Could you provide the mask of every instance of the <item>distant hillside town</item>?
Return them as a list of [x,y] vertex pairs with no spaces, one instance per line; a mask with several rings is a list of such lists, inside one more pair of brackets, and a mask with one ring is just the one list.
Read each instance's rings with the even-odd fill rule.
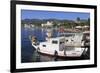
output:
[[67,20],[63,19],[65,20],[55,19],[27,19],[21,20],[21,26],[26,28],[35,27],[49,28],[50,27],[58,27],[71,28],[76,28],[83,29],[85,27],[89,27],[90,25],[90,19],[89,18],[87,19],[82,19],[78,18],[75,20]]

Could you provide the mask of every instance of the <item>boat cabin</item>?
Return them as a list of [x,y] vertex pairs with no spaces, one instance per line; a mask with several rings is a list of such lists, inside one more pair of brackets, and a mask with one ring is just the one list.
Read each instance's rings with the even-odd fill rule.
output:
[[46,49],[59,50],[63,49],[65,46],[65,38],[63,37],[59,37],[55,38],[50,38],[49,41],[43,42],[40,43],[40,48]]
[[65,35],[67,36],[65,36],[53,38],[49,38],[47,41],[43,42],[40,43],[40,48],[47,49],[52,49],[62,51],[67,48],[70,47],[81,47],[82,45],[82,40],[83,34],[81,33],[77,33],[79,34],[70,34],[70,36]]

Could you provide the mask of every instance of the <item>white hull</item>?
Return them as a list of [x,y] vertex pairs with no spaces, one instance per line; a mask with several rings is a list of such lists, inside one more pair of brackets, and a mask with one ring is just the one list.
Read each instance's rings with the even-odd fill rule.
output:
[[[78,48],[78,47],[73,49],[73,50],[68,51],[70,50],[63,51],[65,50],[61,51],[57,50],[45,49],[37,47],[33,45],[33,46],[37,51],[41,53],[50,55],[54,56],[57,55],[55,56],[66,57],[81,57],[83,53],[86,53],[83,51],[87,51],[87,48]],[[58,54],[55,54],[55,50],[57,53]]]

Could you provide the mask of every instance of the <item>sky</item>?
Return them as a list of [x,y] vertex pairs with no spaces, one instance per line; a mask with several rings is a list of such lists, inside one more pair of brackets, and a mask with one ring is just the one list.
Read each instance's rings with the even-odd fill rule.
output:
[[72,20],[76,20],[77,17],[80,17],[80,19],[86,19],[90,18],[90,14],[88,13],[84,13],[80,12],[82,13],[78,12],[62,12],[50,11],[46,11],[32,10],[21,10],[21,17],[22,21],[24,19],[53,19],[51,18],[56,19],[65,19]]

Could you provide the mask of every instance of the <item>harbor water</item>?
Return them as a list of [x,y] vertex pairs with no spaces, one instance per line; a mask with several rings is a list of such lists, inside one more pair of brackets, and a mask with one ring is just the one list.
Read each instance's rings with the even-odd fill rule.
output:
[[[89,52],[88,50],[87,56],[81,57],[78,59],[73,59],[63,58],[65,59],[61,58],[60,58],[52,56],[48,56],[37,52],[33,46],[32,48],[31,40],[30,42],[29,36],[31,36],[35,35],[36,36],[38,41],[40,42],[45,41],[46,33],[47,29],[41,28],[21,28],[21,61],[22,63],[33,62],[33,63],[36,62],[41,62],[56,61],[60,61],[75,60],[84,60],[89,59]],[[58,35],[58,33],[56,29],[53,29],[53,37],[57,37]]]

